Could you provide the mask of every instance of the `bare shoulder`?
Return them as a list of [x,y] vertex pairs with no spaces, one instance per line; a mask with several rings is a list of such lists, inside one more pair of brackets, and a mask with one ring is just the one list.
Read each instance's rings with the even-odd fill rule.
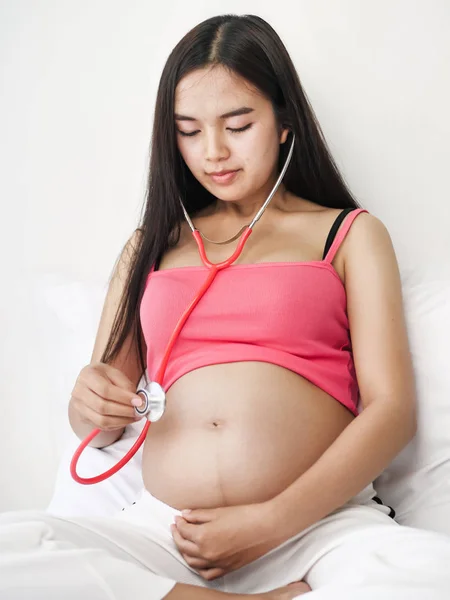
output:
[[368,213],[360,213],[352,224],[345,241],[345,282],[347,306],[355,365],[361,394],[361,401],[364,408],[374,401],[387,401],[392,414],[398,410],[402,416],[402,421],[412,436],[415,429],[415,401],[414,374],[409,346],[403,301],[400,271],[391,237],[385,224],[378,218]]
[[369,213],[364,213],[359,214],[352,224],[347,234],[343,250],[344,259],[347,261],[358,257],[362,260],[367,257],[367,253],[392,251],[392,240],[389,231],[383,222],[377,217]]
[[379,218],[369,213],[360,213],[353,223],[346,237],[342,253],[344,264],[346,286],[359,287],[358,283],[369,277],[367,284],[368,289],[378,281],[380,276],[385,277],[393,288],[400,290],[401,282],[400,271],[392,239],[386,226]]
[[[335,261],[340,267],[343,281],[346,288],[350,277],[351,279],[360,277],[360,271],[364,269],[366,265],[372,262],[374,256],[378,256],[379,259],[384,259],[384,268],[388,268],[392,271],[398,271],[398,267],[392,241],[387,228],[379,218],[369,213],[361,212],[354,220],[336,254]],[[345,220],[340,225],[341,228]],[[340,210],[336,212],[339,214]]]

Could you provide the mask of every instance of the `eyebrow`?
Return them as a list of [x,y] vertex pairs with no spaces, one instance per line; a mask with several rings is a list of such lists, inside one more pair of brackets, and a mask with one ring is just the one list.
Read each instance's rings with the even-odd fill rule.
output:
[[[254,109],[250,107],[242,107],[223,114],[218,118],[225,119],[230,117],[242,115],[250,113],[254,111]],[[175,113],[174,117],[176,120],[193,121],[198,120],[189,116],[182,115]]]

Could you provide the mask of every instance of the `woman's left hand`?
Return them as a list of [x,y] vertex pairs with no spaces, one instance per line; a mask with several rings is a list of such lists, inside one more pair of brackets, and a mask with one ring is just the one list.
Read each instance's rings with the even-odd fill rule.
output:
[[176,525],[170,525],[174,541],[186,562],[200,574],[205,580],[212,580],[237,569],[257,559],[282,542],[276,539],[274,532],[273,513],[269,504],[265,502],[256,504],[222,507],[211,509],[195,509],[188,512],[182,511],[182,516],[175,516]]

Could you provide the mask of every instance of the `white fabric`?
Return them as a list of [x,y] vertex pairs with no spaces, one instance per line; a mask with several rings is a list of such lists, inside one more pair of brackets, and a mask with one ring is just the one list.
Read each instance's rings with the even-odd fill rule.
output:
[[[67,445],[61,459],[56,478],[54,492],[47,509],[50,513],[62,516],[110,516],[122,507],[134,501],[139,493],[143,488],[141,469],[142,461],[142,446],[127,465],[113,476],[97,484],[91,485],[82,485],[77,483],[72,479],[69,469],[70,462],[75,451],[81,442],[71,430],[68,434]],[[85,448],[78,462],[77,469],[78,474],[83,477],[91,477],[104,472],[117,463],[131,447],[138,436],[144,425],[144,419],[126,428],[124,435],[115,443],[102,449],[98,449],[90,447]]]
[[[406,318],[417,382],[419,427],[416,437],[399,455],[375,483],[376,490],[385,503],[395,507],[398,521],[403,524],[444,532],[450,534],[450,371],[448,367],[450,359],[450,280],[429,281],[418,271],[402,271],[402,281]],[[54,513],[64,515],[75,514],[110,515],[125,502],[134,500],[134,493],[142,487],[140,453],[127,465],[107,482],[91,486],[82,486],[75,483],[69,475],[69,461],[79,441],[71,431],[66,431],[67,400],[79,370],[88,362],[93,343],[106,289],[104,284],[86,283],[66,280],[49,276],[45,282],[44,295],[59,324],[61,332],[57,353],[65,358],[60,361],[59,378],[55,383],[58,392],[53,410],[61,416],[58,421],[59,437],[64,430],[64,440],[60,446],[65,448],[56,479],[55,490],[49,508]],[[95,474],[107,469],[129,447],[143,425],[139,423],[130,427],[125,438],[102,450],[87,448],[80,462],[87,474]]]
[[371,500],[374,494],[373,486],[369,486],[347,504],[256,560],[238,570],[209,582],[202,578],[191,568],[178,551],[170,532],[170,525],[179,511],[158,500],[144,490],[136,502],[111,518],[80,517],[69,519],[57,518],[43,512],[23,511],[0,515],[0,600],[79,600],[82,596],[94,600],[161,600],[179,582],[240,594],[262,593],[303,578],[314,590],[307,596],[312,600],[364,600],[384,598],[415,600],[447,600],[450,586],[450,537],[439,534],[401,526],[387,516],[388,509]]
[[[141,535],[126,524],[103,518],[95,521],[103,533],[99,535],[89,528],[88,521],[84,524],[58,518],[42,512],[26,511],[0,513],[0,600],[79,600],[83,598],[90,600],[161,600],[173,587],[176,581],[154,575],[144,561],[137,557],[139,547],[144,547]],[[149,540],[144,546],[149,557],[153,557],[158,547]],[[126,539],[129,545],[133,545],[135,551],[130,554],[121,547],[119,538]]]

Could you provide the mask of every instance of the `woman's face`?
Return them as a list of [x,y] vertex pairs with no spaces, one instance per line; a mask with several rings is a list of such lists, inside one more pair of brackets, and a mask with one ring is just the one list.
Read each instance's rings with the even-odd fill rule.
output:
[[[271,102],[243,78],[229,72],[220,65],[212,69],[199,69],[184,77],[177,85],[175,96],[175,121],[177,144],[183,158],[195,178],[216,197],[223,200],[235,201],[252,196],[256,197],[271,189],[278,175],[277,164],[280,143],[285,142],[289,130],[279,130]],[[210,173],[224,170],[238,170],[232,181],[227,183],[215,181]],[[245,109],[242,114],[223,116],[238,109]]]

